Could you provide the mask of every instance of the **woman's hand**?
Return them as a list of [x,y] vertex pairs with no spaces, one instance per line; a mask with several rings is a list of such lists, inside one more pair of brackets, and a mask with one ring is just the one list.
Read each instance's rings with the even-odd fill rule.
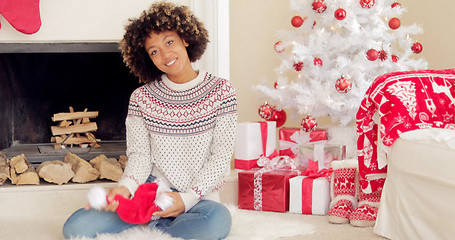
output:
[[120,195],[127,199],[130,198],[131,194],[129,190],[125,186],[121,186],[119,187],[115,187],[109,190],[108,195],[107,193],[108,205],[103,209],[106,211],[108,211],[115,212],[119,204],[119,202],[114,200],[114,198],[116,195]]
[[[120,195],[128,199],[131,195],[131,194],[127,188],[123,186],[119,186],[121,187],[115,187],[109,190],[107,197],[109,203],[107,205],[104,209],[106,211],[108,211],[115,212],[119,204],[118,201],[114,201],[114,197],[117,195]],[[85,208],[87,210],[89,210],[91,208],[90,204],[87,204]]]
[[163,211],[157,211],[152,215],[165,218],[170,217],[176,217],[180,215],[185,212],[185,206],[183,201],[179,193],[177,192],[167,192],[163,194],[167,194],[173,198],[173,205],[167,209]]

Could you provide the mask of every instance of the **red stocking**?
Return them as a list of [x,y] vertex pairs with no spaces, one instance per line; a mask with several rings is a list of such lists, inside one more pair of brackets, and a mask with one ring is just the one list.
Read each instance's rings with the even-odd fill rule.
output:
[[41,25],[41,21],[39,7],[39,0],[0,0],[0,14],[18,31],[25,34],[31,34],[36,33],[40,29]]

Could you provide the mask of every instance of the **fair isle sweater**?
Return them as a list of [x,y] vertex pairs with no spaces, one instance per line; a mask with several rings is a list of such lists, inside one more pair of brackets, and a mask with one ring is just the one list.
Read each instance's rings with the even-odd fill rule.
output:
[[235,90],[232,84],[227,80],[219,78],[201,70],[196,78],[186,83],[178,84],[173,82],[163,75],[161,81],[157,81],[141,86],[132,93],[129,104],[128,115],[126,119],[128,164],[118,185],[127,187],[133,195],[140,184],[144,183],[150,174],[168,182],[170,186],[179,191],[185,206],[185,213],[201,199],[218,200],[218,192],[224,185],[224,178],[229,169],[234,145],[235,128],[237,120],[237,106]]

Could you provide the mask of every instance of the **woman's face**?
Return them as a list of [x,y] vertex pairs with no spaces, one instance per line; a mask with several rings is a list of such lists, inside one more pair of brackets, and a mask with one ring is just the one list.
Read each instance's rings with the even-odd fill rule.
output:
[[159,33],[152,32],[145,40],[145,49],[156,67],[166,74],[170,80],[179,83],[191,80],[184,77],[194,73],[188,55],[186,48],[188,45],[175,31],[164,31]]

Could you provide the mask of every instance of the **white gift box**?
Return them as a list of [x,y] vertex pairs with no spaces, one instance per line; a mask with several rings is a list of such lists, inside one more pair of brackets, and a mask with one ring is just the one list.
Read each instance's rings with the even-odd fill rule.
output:
[[[237,124],[235,140],[234,156],[235,160],[235,169],[248,170],[258,167],[256,162],[265,152],[265,157],[272,155],[276,150],[276,121],[265,121],[263,122],[242,122]],[[261,131],[261,123],[263,127]]]
[[290,198],[289,212],[294,213],[304,214],[321,215],[326,215],[328,212],[331,199],[330,194],[330,184],[328,180],[324,177],[312,178],[305,176],[298,176],[290,179]]

